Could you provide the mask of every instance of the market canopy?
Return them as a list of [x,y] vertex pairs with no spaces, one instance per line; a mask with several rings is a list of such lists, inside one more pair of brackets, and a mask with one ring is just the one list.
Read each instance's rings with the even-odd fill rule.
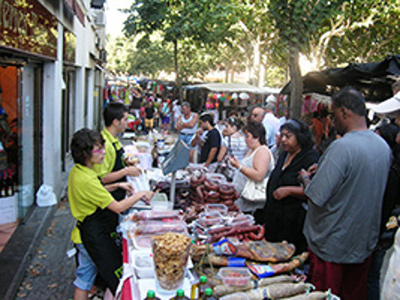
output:
[[206,89],[212,92],[232,92],[230,93],[237,92],[245,92],[257,94],[279,94],[280,90],[275,88],[265,87],[260,88],[244,83],[206,83],[202,84],[188,85],[183,88],[191,90],[200,89]]
[[[342,88],[348,85],[352,86],[363,93],[367,100],[374,102],[379,102],[387,99],[392,96],[391,84],[393,83],[393,76],[400,76],[400,55],[393,55],[380,62],[364,63],[350,64],[344,68],[334,68],[321,71],[311,72],[303,76],[303,93],[318,93],[327,95],[331,95],[336,90]],[[291,89],[291,81],[282,89],[281,94],[289,94]]]

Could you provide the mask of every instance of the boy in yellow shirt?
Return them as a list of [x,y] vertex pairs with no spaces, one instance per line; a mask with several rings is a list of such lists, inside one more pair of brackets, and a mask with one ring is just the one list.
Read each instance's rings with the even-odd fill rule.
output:
[[115,201],[110,192],[119,188],[132,192],[132,187],[127,183],[119,182],[104,186],[93,169],[93,165],[102,163],[105,155],[104,140],[100,133],[84,128],[75,133],[71,142],[71,150],[75,165],[70,172],[68,180],[68,190],[71,212],[78,224],[78,228],[74,228],[71,237],[78,249],[78,259],[77,278],[74,283],[76,287],[73,299],[87,299],[88,293],[94,282],[96,270],[112,293],[115,294],[122,266],[122,258],[121,251],[114,241],[115,228],[109,220],[129,208],[140,200],[148,202],[154,194],[149,191],[139,192],[119,202]]

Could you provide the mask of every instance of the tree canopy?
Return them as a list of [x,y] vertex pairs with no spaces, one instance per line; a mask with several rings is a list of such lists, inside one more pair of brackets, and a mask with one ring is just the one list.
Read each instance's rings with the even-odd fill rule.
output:
[[396,0],[377,1],[372,0],[220,0],[134,0],[130,8],[126,10],[127,18],[124,24],[124,33],[126,37],[113,38],[111,44],[107,46],[109,62],[116,72],[129,72],[156,76],[162,71],[174,71],[178,82],[182,79],[201,78],[210,70],[225,70],[225,81],[232,81],[236,72],[246,71],[248,80],[254,84],[283,86],[289,78],[294,82],[291,97],[291,109],[294,116],[300,114],[302,87],[299,56],[303,55],[314,61],[319,68],[338,66],[348,62],[366,62],[380,60],[390,54],[398,53],[400,45],[397,30],[399,23],[399,6]]

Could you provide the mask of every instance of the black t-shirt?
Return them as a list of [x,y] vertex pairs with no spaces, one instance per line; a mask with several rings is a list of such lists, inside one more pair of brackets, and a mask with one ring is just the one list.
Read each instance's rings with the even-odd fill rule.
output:
[[134,97],[131,103],[131,107],[135,109],[140,109],[141,107],[141,99]]
[[220,149],[221,143],[221,136],[217,129],[215,128],[214,128],[210,131],[209,131],[205,138],[205,140],[203,146],[201,150],[200,161],[200,163],[205,163],[208,158],[210,150],[215,147],[217,148],[217,152],[215,156],[212,161],[212,162],[216,162],[217,161],[217,157]]
[[146,119],[152,119],[154,116],[154,107],[146,107],[145,110],[146,115]]

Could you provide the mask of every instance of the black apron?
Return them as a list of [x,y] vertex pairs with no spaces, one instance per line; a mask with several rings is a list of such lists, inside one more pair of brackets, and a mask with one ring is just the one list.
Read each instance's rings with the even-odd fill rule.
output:
[[85,218],[82,222],[78,222],[78,227],[80,231],[82,242],[98,270],[98,274],[112,292],[114,295],[118,286],[120,278],[122,274],[122,259],[121,248],[117,246],[115,237],[116,237],[115,227],[109,222],[110,215],[109,212],[114,213],[118,218],[118,215],[107,209],[103,210],[99,208],[95,213]]
[[[125,167],[123,160],[124,149],[122,147],[118,151],[116,147],[113,143],[113,146],[116,152],[116,158],[115,163],[111,172],[119,171]],[[111,193],[112,195],[116,201],[119,201],[124,199],[126,195],[126,191],[121,188],[119,188],[112,192]],[[127,182],[126,175],[118,180],[111,183],[123,182]]]

